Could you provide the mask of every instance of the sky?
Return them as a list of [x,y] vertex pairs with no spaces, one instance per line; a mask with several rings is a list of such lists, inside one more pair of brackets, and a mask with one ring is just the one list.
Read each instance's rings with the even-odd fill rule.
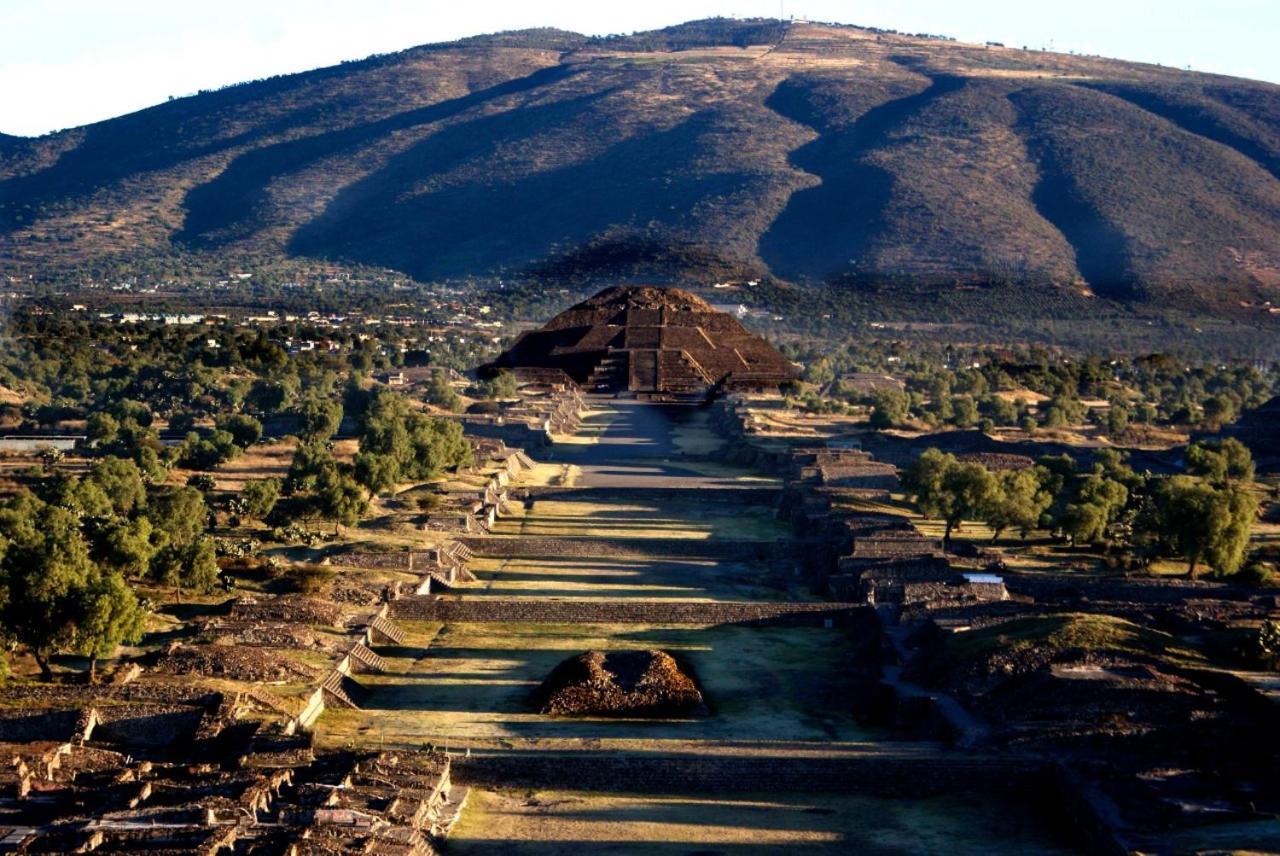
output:
[[785,16],[946,35],[969,41],[999,41],[1009,45],[1093,54],[1280,82],[1280,0],[929,0],[646,0],[636,3],[607,0],[345,0],[0,0],[0,132],[32,136],[120,115],[196,91],[468,35],[537,26],[552,26],[589,34],[626,33],[712,16],[763,17]]

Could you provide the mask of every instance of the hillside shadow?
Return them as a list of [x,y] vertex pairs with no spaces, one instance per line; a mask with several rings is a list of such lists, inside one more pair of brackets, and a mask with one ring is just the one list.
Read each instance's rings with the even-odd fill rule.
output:
[[280,177],[299,172],[322,160],[376,141],[388,134],[442,121],[488,102],[559,82],[574,73],[570,66],[553,66],[463,96],[401,113],[376,121],[254,149],[234,159],[229,166],[212,180],[191,189],[183,200],[187,215],[181,230],[174,235],[174,240],[202,247],[218,246],[242,237],[254,226],[253,219],[257,210],[267,203],[269,186]]
[[[760,179],[748,173],[724,172],[689,177],[688,165],[711,153],[704,137],[721,132],[714,115],[698,113],[665,130],[641,131],[575,163],[514,175],[503,175],[502,158],[562,160],[568,151],[562,138],[566,130],[599,127],[606,90],[494,116],[482,117],[443,129],[394,159],[384,168],[340,192],[322,215],[296,231],[288,251],[302,255],[341,258],[404,270],[424,280],[524,269],[531,259],[548,259],[598,238],[641,234],[676,235],[696,215],[695,208],[708,202],[750,192]],[[456,181],[454,172],[482,169],[485,181]],[[645,453],[669,448],[669,441]],[[407,188],[426,188],[408,195]]]
[[0,231],[10,231],[30,225],[22,213],[90,194],[96,189],[146,173],[173,168],[182,163],[255,142],[319,120],[325,108],[317,105],[285,112],[275,119],[237,134],[218,137],[215,129],[198,127],[198,123],[211,123],[209,117],[200,114],[209,107],[206,101],[198,106],[184,101],[163,105],[85,127],[82,142],[64,152],[53,163],[37,172],[0,181]]
[[1104,217],[1084,196],[1069,167],[1063,163],[1051,136],[1039,127],[1042,117],[1035,115],[1041,106],[1024,92],[1015,92],[1008,97],[1020,116],[1014,127],[1022,137],[1040,177],[1030,197],[1039,214],[1060,232],[1072,248],[1077,268],[1088,287],[1097,296],[1123,301],[1132,300],[1143,296],[1130,260],[1128,241],[1123,231]]
[[963,78],[939,75],[922,91],[884,103],[867,111],[851,125],[832,124],[814,102],[812,86],[801,76],[782,81],[764,104],[783,117],[808,126],[819,134],[817,139],[793,151],[788,159],[793,166],[822,179],[819,185],[792,193],[786,207],[760,238],[759,254],[773,272],[788,278],[821,281],[856,270],[887,228],[884,213],[893,192],[893,177],[888,171],[867,161],[866,155],[888,142],[890,134],[934,100],[964,87]]

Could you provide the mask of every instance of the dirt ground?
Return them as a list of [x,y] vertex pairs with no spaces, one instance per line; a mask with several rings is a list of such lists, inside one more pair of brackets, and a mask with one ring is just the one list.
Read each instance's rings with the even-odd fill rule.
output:
[[734,854],[796,851],[807,854],[981,854],[985,856],[1070,853],[1040,817],[1023,806],[984,796],[942,797],[906,801],[844,795],[746,795],[730,797],[621,795],[555,791],[471,791],[465,812],[448,839],[449,852],[461,855],[500,853],[518,856],[578,856],[582,854],[682,854]]

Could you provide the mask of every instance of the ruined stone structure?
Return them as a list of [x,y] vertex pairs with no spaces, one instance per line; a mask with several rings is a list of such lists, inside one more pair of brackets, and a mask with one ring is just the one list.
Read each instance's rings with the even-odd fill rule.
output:
[[717,311],[697,296],[676,288],[612,287],[556,316],[542,328],[526,334],[487,368],[542,372],[557,369],[592,392],[623,392],[664,397],[705,396],[715,388],[760,389],[773,387],[799,376],[796,368],[763,339],[747,331],[733,316]]

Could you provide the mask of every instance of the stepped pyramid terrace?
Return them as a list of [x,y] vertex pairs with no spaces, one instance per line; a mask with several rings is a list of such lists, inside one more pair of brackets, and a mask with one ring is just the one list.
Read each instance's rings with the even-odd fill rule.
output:
[[717,389],[768,389],[798,377],[798,369],[764,339],[748,331],[733,316],[717,311],[696,295],[674,288],[616,286],[606,289],[556,316],[542,328],[525,334],[486,369],[512,369],[518,373],[559,371],[594,392],[624,392],[652,396],[702,397]]

